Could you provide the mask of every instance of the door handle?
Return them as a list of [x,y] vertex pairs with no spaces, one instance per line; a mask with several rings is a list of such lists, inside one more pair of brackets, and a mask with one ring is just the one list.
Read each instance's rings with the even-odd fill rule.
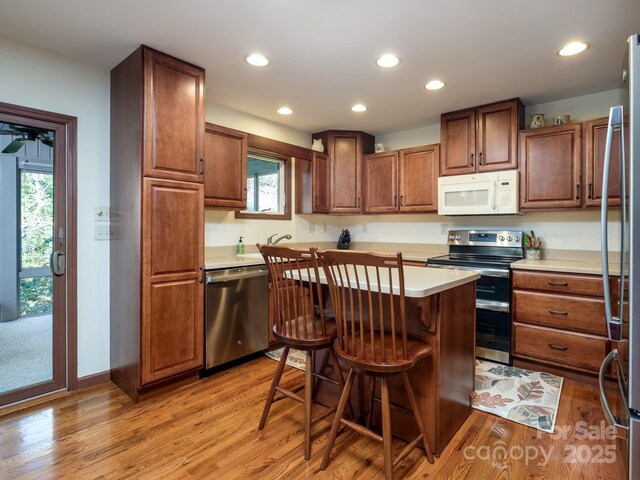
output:
[[66,267],[66,260],[64,252],[60,250],[58,250],[51,253],[50,258],[50,268],[53,274],[57,276],[61,276],[64,275]]

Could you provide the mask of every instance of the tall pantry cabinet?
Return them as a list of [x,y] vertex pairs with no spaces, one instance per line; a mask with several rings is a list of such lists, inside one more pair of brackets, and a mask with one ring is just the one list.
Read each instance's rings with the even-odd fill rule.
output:
[[204,70],[142,45],[111,71],[111,139],[110,192],[112,231],[110,254],[111,380],[135,400],[162,385],[194,375],[203,364],[203,312],[204,296],[203,277],[204,223],[203,151],[204,147]]

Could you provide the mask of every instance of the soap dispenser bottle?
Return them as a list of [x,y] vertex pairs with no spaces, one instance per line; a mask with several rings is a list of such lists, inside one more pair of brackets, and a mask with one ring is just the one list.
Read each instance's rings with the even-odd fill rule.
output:
[[243,236],[240,236],[238,243],[236,247],[236,254],[244,254],[244,249]]

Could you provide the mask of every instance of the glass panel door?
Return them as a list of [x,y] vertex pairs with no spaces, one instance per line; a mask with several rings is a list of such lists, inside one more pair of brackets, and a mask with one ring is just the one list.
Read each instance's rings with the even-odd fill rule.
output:
[[60,381],[54,373],[55,344],[54,325],[54,284],[49,262],[54,245],[54,214],[53,133],[24,126],[0,124],[0,132],[13,132],[0,135],[0,183],[2,232],[0,236],[3,261],[0,279],[0,395],[30,389],[36,394],[57,388]]

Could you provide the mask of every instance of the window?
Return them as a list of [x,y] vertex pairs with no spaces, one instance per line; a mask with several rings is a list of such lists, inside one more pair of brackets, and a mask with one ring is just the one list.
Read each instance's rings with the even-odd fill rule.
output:
[[247,161],[247,209],[236,213],[236,218],[264,218],[291,219],[289,206],[290,202],[291,174],[290,170],[291,158],[274,153],[253,150],[249,150]]
[[19,239],[20,250],[19,265],[19,316],[29,316],[51,313],[53,301],[53,285],[49,262],[49,257],[53,248],[53,178],[52,167],[22,160],[19,164],[19,201],[20,208]]

